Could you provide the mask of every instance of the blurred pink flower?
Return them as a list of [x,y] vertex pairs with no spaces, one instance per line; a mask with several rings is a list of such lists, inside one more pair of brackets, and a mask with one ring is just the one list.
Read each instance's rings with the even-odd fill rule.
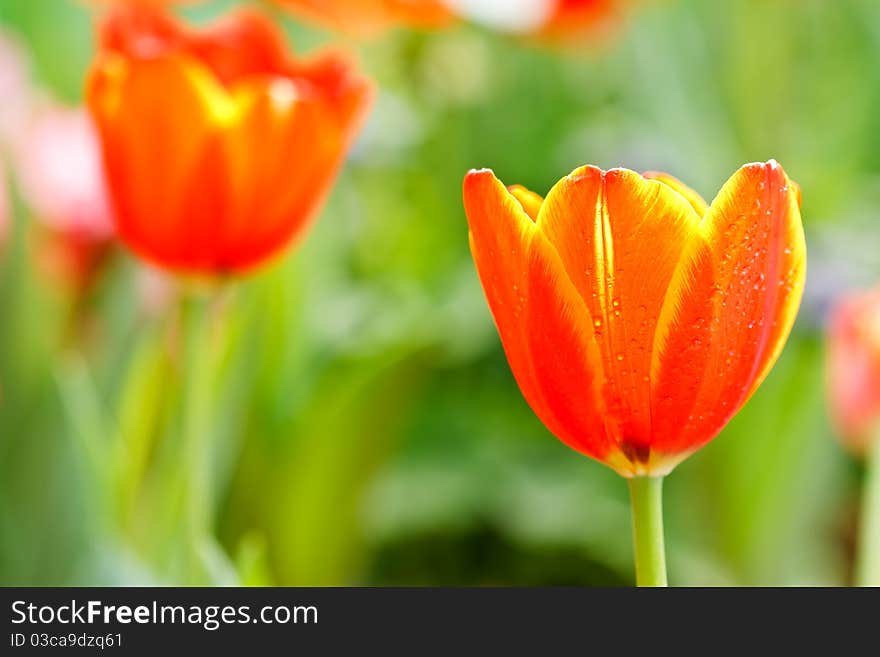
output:
[[37,261],[44,275],[65,290],[80,296],[88,290],[104,262],[113,238],[113,231],[101,157],[95,129],[85,109],[59,106],[44,100],[39,103],[34,102],[28,119],[10,139],[11,163],[17,187],[34,221],[34,236]]
[[96,132],[88,114],[81,108],[46,107],[36,113],[15,143],[16,176],[23,198],[37,219],[52,230],[86,239],[105,241],[112,237],[113,230]]
[[849,294],[838,303],[832,312],[828,332],[828,395],[832,421],[838,434],[850,448],[858,452],[865,449],[880,424],[880,286],[870,291]]
[[[101,157],[96,131],[85,109],[63,107],[52,102],[48,93],[33,84],[26,52],[13,35],[0,31],[0,154],[10,167],[11,178],[40,230],[36,231],[38,259],[46,274],[78,290],[88,285],[107,251],[113,236],[113,231]],[[0,235],[8,221],[0,216]]]

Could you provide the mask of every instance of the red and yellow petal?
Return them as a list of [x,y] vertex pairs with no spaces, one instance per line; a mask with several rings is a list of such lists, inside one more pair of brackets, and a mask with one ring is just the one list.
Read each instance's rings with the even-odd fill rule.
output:
[[549,193],[540,210],[537,225],[559,254],[569,279],[577,290],[592,320],[591,330],[598,344],[606,383],[603,393],[605,405],[618,432],[614,438],[631,461],[643,463],[650,461],[652,426],[650,365],[655,333],[669,285],[688,240],[697,228],[699,218],[684,198],[665,184],[645,179],[632,171],[620,169],[604,172],[594,167],[583,167],[560,181]]
[[[474,172],[466,179],[465,194],[475,260],[512,367],[525,396],[546,425],[564,441],[606,463],[625,476],[661,474],[716,435],[757,388],[777,358],[793,324],[804,285],[805,247],[799,211],[799,190],[776,163],[747,165],[730,179],[709,208],[698,195],[671,176],[582,167],[558,183],[545,199],[517,185],[506,191],[490,172]],[[578,402],[577,387],[591,389],[593,396],[582,408],[592,414],[572,416]],[[602,435],[600,450],[592,436]]]
[[582,36],[586,32],[596,31],[616,21],[619,17],[620,4],[618,0],[556,0],[554,9],[547,20],[538,31],[538,36],[545,39],[566,41],[578,36]]
[[186,33],[181,46],[184,51],[211,69],[216,78],[225,85],[231,85],[245,78],[256,76],[285,75],[288,71],[289,63],[283,36],[279,28],[265,16],[255,11],[239,10],[223,18],[201,31]]
[[[107,177],[120,237],[135,250],[154,262],[162,262],[169,257],[176,262],[180,253],[181,222],[200,221],[183,212],[182,201],[191,191],[187,189],[205,159],[205,149],[222,125],[236,110],[225,93],[197,63],[178,57],[164,57],[131,64],[117,55],[106,55],[98,60],[90,75],[87,92],[88,102],[100,134]],[[223,195],[225,187],[213,191],[212,198]],[[172,107],[165,102],[167,97],[176,99]]]
[[449,24],[453,19],[453,14],[441,0],[276,0],[276,2],[303,17],[329,28],[361,36],[370,36],[397,25],[404,25],[423,28],[434,28]]
[[743,166],[722,188],[700,225],[700,241],[692,243],[677,276],[674,306],[655,355],[654,370],[660,374],[654,393],[655,415],[662,419],[655,437],[656,448],[669,453],[690,452],[714,437],[758,387],[776,360],[793,325],[804,286],[806,254],[796,189],[777,162]]
[[144,60],[171,54],[186,55],[201,62],[225,86],[247,77],[258,75],[285,75],[292,64],[286,52],[283,36],[274,23],[257,11],[239,10],[200,30],[190,29],[177,21],[156,2],[119,3],[101,23],[99,34],[102,50],[116,53],[135,60]]
[[517,200],[489,170],[469,172],[464,183],[464,201],[470,228],[471,248],[482,284],[512,370],[523,394],[537,415],[554,434],[571,447],[604,462],[618,450],[600,394],[603,372],[588,313],[579,295],[568,279],[557,254]]
[[663,183],[677,192],[686,199],[699,217],[705,216],[709,206],[701,195],[671,175],[662,172],[650,171],[642,174],[644,178],[658,181]]
[[279,32],[269,20],[254,12],[239,12],[204,30],[191,30],[155,6],[121,6],[102,24],[102,50],[92,68],[88,86],[89,104],[101,134],[105,166],[120,236],[137,253],[155,263],[179,272],[215,274],[243,271],[271,256],[303,231],[326,194],[372,99],[372,86],[345,57],[330,52],[303,62],[288,57]]
[[525,212],[533,221],[537,220],[539,211],[544,199],[538,194],[520,185],[513,185],[508,187],[509,192],[520,204]]
[[183,39],[183,34],[179,26],[168,13],[163,10],[159,1],[127,2],[120,0],[115,0],[115,4],[100,23],[97,36],[99,45],[102,51],[115,53],[132,58],[146,58],[158,56],[177,46]]
[[[228,157],[234,170],[237,193],[235,211],[225,229],[227,243],[236,245],[237,260],[240,268],[262,259],[303,233],[330,187],[356,128],[362,119],[372,92],[367,86],[358,91],[356,101],[343,117],[328,109],[321,99],[298,97],[295,89],[289,87],[285,79],[275,81],[275,88],[265,88],[227,137],[230,150]],[[262,149],[253,148],[255,143],[265,143]]]

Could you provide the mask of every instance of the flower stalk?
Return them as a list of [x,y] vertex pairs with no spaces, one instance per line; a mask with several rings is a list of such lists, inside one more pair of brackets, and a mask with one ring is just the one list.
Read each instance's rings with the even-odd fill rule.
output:
[[194,292],[186,294],[181,304],[182,350],[182,430],[186,479],[184,483],[185,497],[184,516],[186,520],[187,534],[192,545],[197,546],[210,530],[210,492],[208,436],[210,424],[210,330],[211,296]]
[[662,491],[663,477],[635,477],[629,479],[632,513],[632,520],[637,586],[642,587],[667,587],[662,509]]
[[866,475],[863,491],[856,570],[856,583],[860,586],[880,586],[880,422],[874,428],[873,440],[869,444],[866,456]]

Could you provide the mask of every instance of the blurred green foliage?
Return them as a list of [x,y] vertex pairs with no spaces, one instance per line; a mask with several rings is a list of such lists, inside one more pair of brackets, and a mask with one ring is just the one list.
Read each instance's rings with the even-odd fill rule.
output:
[[[737,0],[725,3],[669,0],[643,3],[610,39],[580,48],[548,48],[470,26],[430,33],[399,31],[365,43],[348,42],[382,90],[371,118],[315,228],[302,247],[232,287],[219,305],[210,344],[212,413],[209,462],[212,540],[198,546],[201,582],[258,584],[630,584],[633,578],[626,485],[613,472],[570,451],[549,434],[527,408],[510,374],[470,260],[459,185],[468,168],[490,166],[507,183],[519,182],[543,193],[560,177],[580,164],[667,170],[709,197],[742,162],[775,157],[802,186],[809,248],[829,235],[850,235],[824,256],[845,269],[845,280],[880,278],[880,28],[880,7],[875,0]],[[15,229],[0,266],[0,584],[124,584],[193,582],[181,560],[180,477],[193,476],[180,466],[176,314],[145,317],[137,303],[135,262],[117,252],[89,300],[90,333],[72,345],[65,334],[70,301],[41,278],[27,233],[28,209],[18,202]],[[672,584],[837,584],[847,582],[859,470],[833,441],[823,410],[821,303],[807,304],[779,364],[753,399],[717,440],[680,466],[667,481],[666,516]],[[91,19],[85,5],[54,0],[0,0],[0,24],[26,44],[38,82],[66,103],[78,103],[92,50]],[[299,48],[345,39],[304,27],[276,10],[275,14]],[[828,288],[827,267],[811,260],[807,296]],[[219,13],[234,2],[211,2],[185,10],[197,21]]]

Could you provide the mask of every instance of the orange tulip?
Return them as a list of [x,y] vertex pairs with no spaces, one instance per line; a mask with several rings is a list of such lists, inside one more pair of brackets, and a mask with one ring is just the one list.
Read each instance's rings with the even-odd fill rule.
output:
[[880,438],[880,426],[880,286],[870,291],[851,295],[841,300],[833,310],[828,331],[828,396],[832,420],[837,432],[853,450],[864,452],[873,438]]
[[203,0],[82,0],[84,3],[92,5],[134,5],[138,4],[145,5],[160,5],[187,4],[200,2]]
[[178,272],[214,275],[245,270],[271,257],[285,245],[301,237],[329,188],[372,97],[372,86],[339,54],[327,54],[303,63],[289,58],[280,35],[268,20],[255,13],[240,12],[203,31],[190,30],[157,9],[140,4],[116,8],[100,25],[100,51],[92,66],[87,85],[88,103],[100,133],[107,177],[119,238],[145,259]]
[[500,31],[534,36],[540,39],[557,40],[569,40],[605,26],[619,16],[624,4],[623,0],[511,0],[505,3],[483,0],[446,0],[447,4],[460,16],[469,18],[475,22]]
[[799,191],[779,165],[773,162],[746,165],[730,178],[711,205],[671,176],[583,166],[558,182],[545,198],[518,186],[507,188],[488,170],[470,171],[463,184],[473,257],[512,371],[528,403],[550,431],[570,447],[606,464],[625,477],[662,475],[714,437],[753,394],[776,360],[792,327],[802,294],[805,272],[805,245],[799,210]]
[[598,27],[614,16],[622,2],[618,0],[558,0],[548,18],[538,30],[540,36],[555,39],[572,37]]
[[275,0],[280,4],[303,17],[330,28],[359,35],[370,35],[398,25],[405,25],[422,28],[434,28],[448,24],[452,19],[452,14],[440,0]]

